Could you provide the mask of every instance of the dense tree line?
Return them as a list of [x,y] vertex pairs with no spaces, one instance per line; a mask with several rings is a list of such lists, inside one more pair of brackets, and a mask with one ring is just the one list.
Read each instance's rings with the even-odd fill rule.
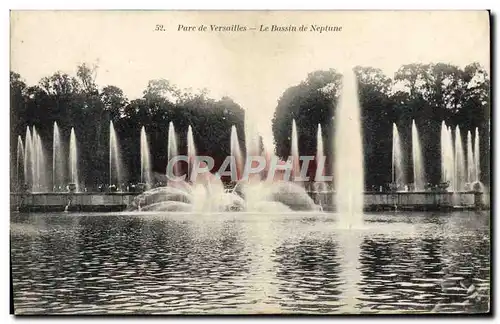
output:
[[[401,136],[408,181],[413,180],[411,148],[411,122],[414,118],[420,135],[427,181],[434,184],[440,183],[441,176],[440,133],[442,120],[452,127],[459,125],[465,145],[465,135],[469,129],[474,137],[475,127],[479,129],[481,154],[480,161],[482,182],[489,183],[490,138],[490,82],[486,71],[478,63],[473,63],[462,69],[449,64],[440,63],[436,64],[410,64],[402,66],[391,79],[379,69],[359,66],[353,69],[357,77],[359,99],[361,108],[364,151],[365,181],[367,187],[383,185],[391,183],[392,153],[392,124],[396,122]],[[301,155],[314,155],[316,151],[316,136],[319,122],[322,126],[326,157],[332,156],[332,137],[334,133],[334,120],[337,101],[341,91],[342,74],[333,69],[325,71],[317,71],[310,73],[304,81],[285,90],[278,102],[272,123],[277,155],[286,159],[290,153],[291,131],[292,118],[296,120],[299,137],[299,150]],[[329,167],[334,162],[328,160]]]
[[[11,164],[16,162],[17,135],[24,137],[27,126],[35,126],[44,142],[45,150],[50,162],[52,154],[53,122],[58,123],[66,150],[71,127],[75,128],[79,146],[80,177],[89,187],[109,181],[109,121],[112,120],[118,135],[122,157],[129,182],[140,182],[140,128],[145,125],[152,156],[153,173],[164,174],[167,160],[168,124],[172,121],[176,128],[180,154],[187,154],[186,134],[188,126],[192,125],[198,154],[214,156],[217,168],[230,151],[231,125],[237,126],[240,145],[244,149],[244,110],[230,98],[209,99],[205,90],[195,94],[189,90],[182,90],[166,79],[150,80],[141,98],[129,100],[120,88],[110,85],[100,88],[95,82],[97,67],[84,64],[77,67],[76,77],[59,72],[41,79],[37,85],[28,86],[16,72],[10,72],[11,102]],[[482,181],[489,184],[489,160],[490,81],[485,71],[477,62],[462,68],[447,64],[410,64],[402,66],[391,79],[379,69],[368,67],[355,67],[361,111],[364,151],[365,179],[368,187],[391,183],[392,123],[396,123],[401,135],[408,181],[412,181],[411,157],[411,120],[415,119],[421,137],[427,178],[430,183],[438,183],[441,177],[440,130],[442,119],[452,126],[460,125],[463,134],[478,127],[480,136]],[[337,100],[341,92],[342,75],[333,69],[311,72],[304,81],[285,90],[278,102],[272,122],[276,154],[285,160],[290,153],[292,119],[296,120],[299,137],[299,150],[301,155],[316,155],[317,125],[321,123],[326,157],[333,154],[334,119]],[[326,163],[330,167],[333,162],[329,158]]]
[[112,85],[99,88],[95,82],[97,67],[84,64],[77,68],[76,77],[58,71],[50,76],[42,78],[37,85],[29,86],[25,83],[20,75],[14,72],[10,72],[11,102],[11,162],[16,163],[17,136],[21,135],[24,142],[27,126],[35,126],[44,143],[46,154],[50,162],[52,156],[53,122],[57,122],[67,151],[71,127],[74,127],[78,143],[80,177],[89,187],[109,182],[109,121],[112,120],[119,139],[123,163],[129,182],[140,182],[140,128],[145,125],[150,148],[153,173],[165,174],[167,159],[168,125],[173,121],[178,137],[179,154],[187,154],[186,138],[188,125],[192,125],[194,138],[199,155],[211,155],[218,166],[230,152],[230,140],[231,126],[236,125],[241,144],[244,148],[244,110],[231,99],[226,97],[219,100],[208,99],[206,89],[196,94],[189,90],[181,90],[166,79],[150,80],[141,98],[129,100],[120,88]]

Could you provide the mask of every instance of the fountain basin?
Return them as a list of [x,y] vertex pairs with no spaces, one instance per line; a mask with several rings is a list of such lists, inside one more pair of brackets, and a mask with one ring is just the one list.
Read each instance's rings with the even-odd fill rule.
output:
[[[55,211],[63,211],[71,198],[71,203],[67,211],[84,211],[101,212],[122,211],[127,209],[132,204],[134,199],[139,193],[135,192],[118,192],[112,193],[87,192],[83,193],[10,193],[10,207],[12,211],[40,212]],[[486,193],[474,192],[364,192],[364,210],[465,210],[489,209],[483,202],[490,200]],[[307,192],[314,201],[322,201],[323,211],[335,211],[334,195],[330,192],[324,191],[322,192]]]
[[[102,212],[123,211],[129,206],[133,199],[138,193],[73,193],[68,192],[64,193],[11,193],[10,200],[10,206],[11,210],[17,210],[23,212],[37,212],[64,211],[67,205],[68,207],[67,211],[85,211]],[[71,201],[71,205],[67,203]]]

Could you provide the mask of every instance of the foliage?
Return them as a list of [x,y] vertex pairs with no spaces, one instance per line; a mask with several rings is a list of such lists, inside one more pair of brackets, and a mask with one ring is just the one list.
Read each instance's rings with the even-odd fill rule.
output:
[[[481,155],[482,181],[489,184],[489,129],[490,109],[489,91],[490,85],[487,73],[478,63],[473,63],[462,69],[449,64],[440,63],[436,64],[412,64],[404,65],[395,73],[393,81],[379,69],[359,66],[354,68],[358,83],[358,90],[361,109],[366,187],[385,185],[391,181],[392,149],[392,123],[396,123],[402,138],[405,165],[411,166],[411,123],[414,119],[419,131],[424,154],[425,170],[429,182],[438,183],[441,177],[440,132],[442,119],[453,128],[459,125],[463,134],[470,130],[473,136],[475,128],[479,128]],[[291,122],[295,118],[298,130],[300,154],[310,155],[315,153],[317,125],[322,124],[324,143],[332,143],[331,137],[334,132],[334,125],[331,121],[334,116],[341,85],[341,75],[332,69],[327,71],[317,71],[310,73],[304,81],[285,90],[279,100],[272,123],[277,155],[286,159],[290,153]],[[332,145],[325,145],[326,156],[331,156]],[[410,166],[407,171],[411,178],[412,170]]]
[[[129,181],[140,181],[140,128],[145,125],[148,136],[154,172],[164,174],[167,160],[168,125],[172,121],[176,128],[180,153],[186,154],[186,137],[188,126],[192,126],[198,154],[214,156],[217,167],[229,153],[231,125],[237,126],[240,147],[244,147],[244,110],[229,97],[218,100],[208,98],[206,89],[194,94],[191,90],[181,90],[168,79],[149,80],[141,98],[129,100],[120,88],[110,85],[100,88],[95,81],[99,67],[83,64],[77,67],[75,77],[59,71],[41,79],[37,85],[28,86],[16,72],[10,72],[11,156],[16,157],[17,135],[25,136],[27,126],[35,126],[43,139],[47,156],[52,156],[53,123],[58,122],[63,142],[68,143],[71,126],[75,128],[79,146],[80,176],[89,187],[108,182],[109,172],[109,122],[113,122],[119,138],[123,158]],[[479,129],[480,137],[482,181],[489,184],[489,158],[490,82],[486,70],[475,62],[461,69],[448,63],[403,65],[391,79],[379,69],[359,66],[354,69],[358,82],[358,90],[361,109],[366,186],[387,185],[391,180],[392,123],[396,123],[401,136],[406,165],[411,165],[411,123],[414,119],[420,132],[428,181],[435,183],[440,181],[440,134],[441,120],[453,127],[459,125],[463,133]],[[295,119],[299,136],[299,154],[315,156],[318,124],[322,125],[324,148],[327,157],[332,157],[335,109],[341,90],[342,75],[333,69],[309,73],[304,81],[285,90],[279,99],[272,121],[275,148],[277,156],[286,159],[290,153],[292,120]],[[331,167],[333,162],[327,158],[327,166]],[[407,174],[411,176],[412,172],[409,167]]]
[[94,187],[101,183],[107,183],[109,176],[109,122],[113,121],[118,137],[125,169],[128,173],[128,180],[134,182],[140,181],[140,127],[145,126],[148,136],[154,172],[164,174],[166,169],[168,133],[168,126],[170,122],[174,123],[178,137],[180,153],[184,153],[188,126],[192,125],[194,132],[194,138],[200,153],[212,156],[220,164],[229,152],[231,125],[236,125],[241,141],[240,145],[244,145],[243,125],[244,115],[243,109],[231,99],[227,97],[217,101],[208,98],[205,89],[198,94],[182,91],[166,79],[150,80],[141,98],[129,101],[121,89],[110,84],[100,89],[95,82],[98,67],[83,65],[77,67],[76,78],[60,72],[41,79],[38,85],[28,87],[19,74],[12,72],[10,76],[11,94],[11,156],[16,157],[17,136],[21,135],[24,141],[27,126],[35,126],[44,142],[46,156],[52,157],[53,122],[58,122],[63,142],[69,143],[70,127],[74,127],[78,142],[80,175],[88,187]]

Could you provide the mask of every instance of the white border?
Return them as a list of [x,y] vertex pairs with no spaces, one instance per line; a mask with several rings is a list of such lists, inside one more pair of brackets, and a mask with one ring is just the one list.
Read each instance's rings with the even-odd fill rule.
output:
[[[406,1],[390,1],[384,0],[370,1],[352,0],[335,3],[331,1],[305,0],[298,1],[294,0],[281,2],[266,0],[230,1],[208,1],[198,0],[168,1],[168,7],[163,2],[147,0],[135,1],[124,0],[115,2],[104,0],[72,1],[53,0],[37,1],[7,1],[1,2],[1,33],[3,49],[1,52],[3,64],[1,95],[2,99],[2,114],[0,131],[4,133],[0,137],[1,163],[1,173],[0,183],[2,190],[0,206],[5,210],[0,216],[3,223],[1,227],[3,232],[0,259],[2,264],[0,277],[1,289],[1,323],[14,323],[14,317],[8,315],[9,311],[9,258],[10,254],[9,247],[9,203],[8,199],[9,185],[9,158],[8,154],[9,138],[9,82],[7,77],[9,70],[9,9],[81,9],[85,10],[100,9],[197,9],[256,10],[279,9],[287,10],[298,9],[312,10],[316,9],[331,10],[362,9],[369,10],[398,9],[426,10],[433,9],[490,9],[498,15],[500,1],[475,0],[471,1],[446,1],[424,0],[410,2]],[[428,323],[436,321],[445,322],[454,322],[456,318],[444,318],[438,319],[425,317],[412,321],[418,323]],[[246,319],[245,322],[291,321],[292,318],[256,318]],[[193,322],[201,319],[195,318],[166,318],[167,321],[178,320],[185,322]],[[362,320],[351,318],[324,318],[324,320],[340,320],[345,319],[355,323]],[[120,321],[144,321],[150,318],[121,318]],[[94,322],[101,323],[110,318],[88,318]],[[307,322],[309,318],[292,319],[296,322]],[[495,135],[495,152],[500,152],[499,146]],[[498,236],[497,226],[500,220],[495,220],[495,232]],[[74,322],[85,322],[84,318],[73,319]],[[495,103],[498,99],[495,86],[494,93]],[[495,282],[499,281],[495,267]],[[498,305],[498,297],[494,288],[495,299]],[[393,318],[398,322],[406,318]],[[220,317],[207,320],[218,321]],[[42,319],[51,322],[54,318]],[[496,118],[495,125],[500,122]],[[495,75],[498,73],[495,65]],[[493,260],[496,260],[496,250]],[[492,166],[495,170],[499,173],[498,169]],[[497,110],[496,117],[500,114]],[[373,320],[377,318],[367,318]],[[385,318],[379,319],[385,321]]]

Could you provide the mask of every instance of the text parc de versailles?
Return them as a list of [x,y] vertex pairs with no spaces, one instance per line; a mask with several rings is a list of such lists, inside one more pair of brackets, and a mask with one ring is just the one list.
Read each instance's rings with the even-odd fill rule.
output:
[[211,24],[206,27],[202,25],[202,28],[194,26],[188,26],[180,24],[179,23],[177,31],[192,31],[199,30],[217,32],[244,32],[250,30],[257,30],[263,32],[287,32],[308,31],[321,33],[324,32],[338,32],[342,31],[342,26],[317,25],[314,24],[310,25],[303,25],[299,26],[293,25],[261,25],[257,28],[248,27],[244,25],[235,24],[231,25],[217,25]]

